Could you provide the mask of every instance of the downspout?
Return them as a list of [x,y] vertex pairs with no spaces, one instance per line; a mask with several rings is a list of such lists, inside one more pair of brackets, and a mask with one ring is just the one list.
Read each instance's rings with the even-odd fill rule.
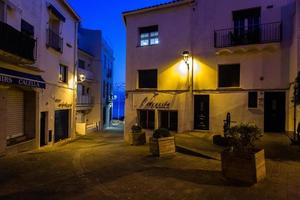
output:
[[78,47],[77,41],[78,31],[78,23],[79,22],[75,21],[74,28],[75,28],[74,43],[74,61],[73,78],[73,115],[73,119],[72,133],[74,134],[74,138],[76,135],[76,114],[77,96],[77,59],[78,61],[77,57]]
[[[194,116],[194,82],[194,47],[193,42],[194,36],[193,27],[194,19],[194,15],[196,8],[196,2],[192,2],[191,5],[192,8],[191,8],[190,31],[190,44],[192,60],[191,73],[191,105],[192,109],[191,110],[192,116]],[[192,117],[191,124],[191,130],[194,130],[194,117]]]

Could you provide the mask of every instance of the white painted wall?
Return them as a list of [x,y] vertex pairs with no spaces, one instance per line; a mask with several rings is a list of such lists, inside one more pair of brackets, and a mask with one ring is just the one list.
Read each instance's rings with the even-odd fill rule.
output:
[[[295,57],[296,46],[294,37],[295,31],[294,24],[295,0],[247,0],[243,1],[237,0],[199,0],[193,5],[186,5],[130,15],[126,15],[127,41],[126,88],[128,95],[126,100],[125,123],[125,133],[129,131],[131,126],[137,121],[136,107],[132,103],[134,99],[138,99],[141,94],[134,92],[137,88],[137,70],[157,68],[159,73],[158,82],[158,90],[182,90],[187,89],[187,74],[181,73],[179,69],[183,66],[181,52],[186,49],[192,52],[194,62],[194,84],[195,90],[200,90],[194,94],[210,94],[210,132],[222,132],[224,120],[227,112],[231,112],[232,120],[240,122],[254,122],[263,129],[264,113],[262,98],[259,108],[254,111],[247,108],[248,90],[281,90],[287,92],[287,111],[286,130],[291,130],[291,124],[289,102],[290,102],[288,88],[293,79],[296,70],[291,68],[295,63]],[[214,48],[214,30],[233,28],[232,11],[261,6],[261,23],[283,22],[283,39],[281,43],[254,45],[243,47],[229,48],[227,52],[232,50],[233,54],[223,51],[217,56],[218,50]],[[217,72],[219,64],[232,64],[240,63],[241,71],[240,78],[241,82],[240,87],[243,91],[218,91]],[[175,107],[179,110],[179,132],[193,129],[193,101],[190,94],[182,94],[183,101]],[[143,47],[137,47],[139,37],[138,32],[138,27],[143,27],[158,24],[160,44],[155,46]],[[266,8],[272,4],[274,8]]]

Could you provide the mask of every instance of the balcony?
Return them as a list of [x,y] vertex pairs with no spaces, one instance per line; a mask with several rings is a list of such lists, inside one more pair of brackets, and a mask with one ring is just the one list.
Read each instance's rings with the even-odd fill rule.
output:
[[13,62],[19,62],[28,64],[32,64],[35,62],[36,54],[36,40],[16,29],[5,23],[0,21],[0,47],[1,55],[4,55],[6,59],[13,60]]
[[47,47],[50,47],[57,51],[61,53],[63,52],[63,38],[61,38],[59,34],[58,34],[52,30],[51,29],[47,29]]
[[94,103],[94,98],[92,96],[86,95],[78,95],[77,98],[77,107],[88,108],[92,107]]
[[282,36],[282,27],[280,22],[274,22],[276,23],[272,23],[256,25],[245,28],[246,27],[240,27],[228,29],[216,30],[214,33],[214,44],[215,48],[222,48],[238,46],[243,45],[259,44],[274,43],[281,42]]

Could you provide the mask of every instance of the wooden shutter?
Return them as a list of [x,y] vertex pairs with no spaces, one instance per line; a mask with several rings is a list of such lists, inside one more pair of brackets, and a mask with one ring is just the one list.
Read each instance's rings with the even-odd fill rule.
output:
[[5,18],[5,6],[4,2],[0,0],[0,21],[3,22],[4,22]]
[[7,101],[7,106],[8,110],[7,111],[7,139],[17,137],[24,135],[24,94],[22,91],[14,89],[10,89],[8,92]]

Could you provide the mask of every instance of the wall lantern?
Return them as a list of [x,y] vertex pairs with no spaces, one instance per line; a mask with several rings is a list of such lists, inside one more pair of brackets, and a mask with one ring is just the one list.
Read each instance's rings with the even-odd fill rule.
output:
[[79,76],[79,80],[80,82],[84,82],[86,80],[86,76],[84,74],[80,74]]
[[[190,52],[186,50],[184,51],[183,51],[181,55],[182,55],[184,61],[187,66],[188,72],[188,87],[189,91],[191,88],[193,91],[193,69],[192,72],[192,80],[190,80],[189,72],[190,70],[190,66],[188,61],[189,61],[190,56]],[[190,83],[191,81],[191,85]]]
[[190,56],[190,52],[188,51],[183,51],[182,53],[183,59],[188,66],[188,60]]

